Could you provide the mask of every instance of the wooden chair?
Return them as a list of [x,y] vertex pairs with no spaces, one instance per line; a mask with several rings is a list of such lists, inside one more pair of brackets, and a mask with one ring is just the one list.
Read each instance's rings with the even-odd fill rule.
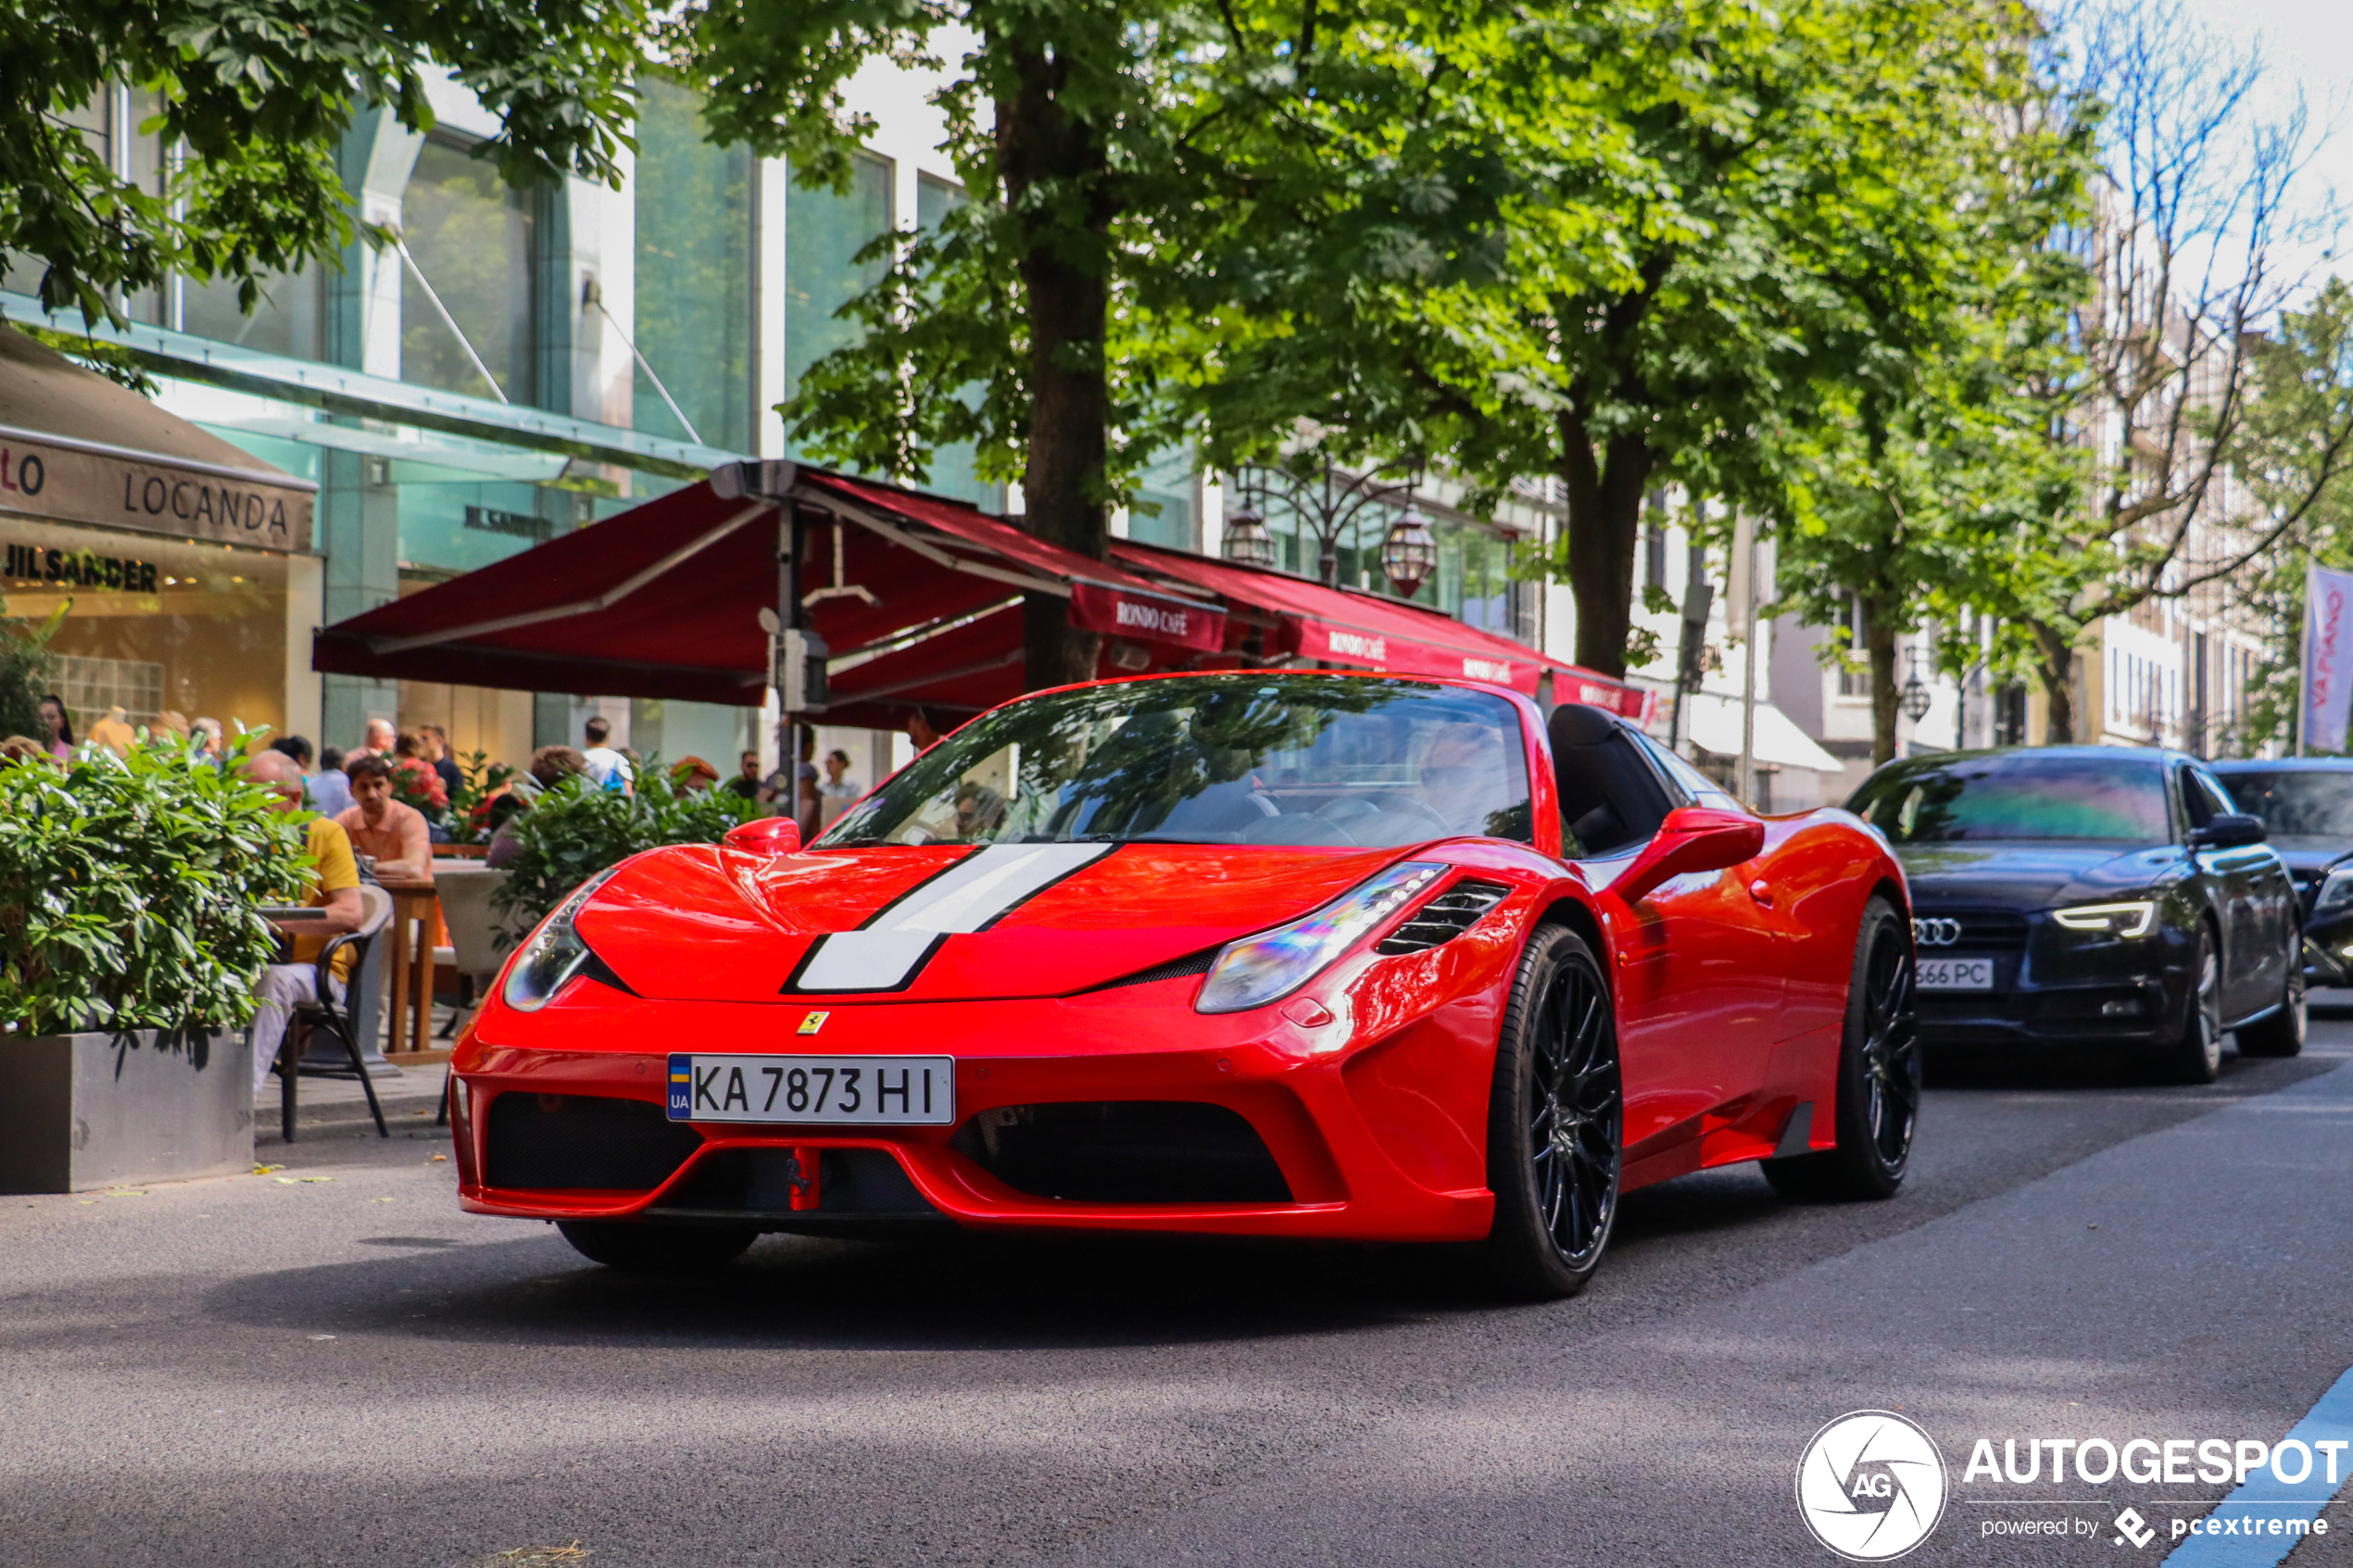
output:
[[[316,999],[296,1004],[281,1045],[275,1069],[281,1078],[282,1136],[288,1145],[295,1141],[300,1061],[314,1030],[326,1030],[343,1042],[365,1095],[381,1137],[390,1135],[371,1078],[367,1070],[360,1043],[361,1026],[357,1011],[361,988],[357,982],[365,968],[373,941],[388,925],[394,909],[391,896],[379,886],[362,884],[363,918],[359,929],[330,939],[315,962]],[[350,951],[352,982],[341,1001],[335,1000],[332,965],[338,952]]]

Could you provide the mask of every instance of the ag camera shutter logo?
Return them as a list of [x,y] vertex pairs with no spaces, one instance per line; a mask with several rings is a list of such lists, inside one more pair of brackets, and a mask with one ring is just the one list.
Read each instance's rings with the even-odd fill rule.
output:
[[1795,1494],[1802,1518],[1816,1539],[1834,1554],[1852,1562],[1885,1562],[1906,1554],[1927,1537],[1940,1519],[1947,1498],[1947,1476],[1940,1452],[1924,1429],[1901,1415],[1882,1411],[1861,1411],[1838,1417],[1818,1431],[1804,1449],[1795,1476]]

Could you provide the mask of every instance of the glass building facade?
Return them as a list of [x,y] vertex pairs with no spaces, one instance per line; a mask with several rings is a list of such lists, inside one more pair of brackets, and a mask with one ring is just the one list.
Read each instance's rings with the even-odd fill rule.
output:
[[[420,137],[380,112],[361,116],[339,156],[362,223],[399,233],[400,248],[358,239],[334,264],[264,278],[251,312],[230,286],[185,276],[124,301],[127,329],[40,311],[35,268],[0,256],[0,316],[129,344],[156,375],[158,405],[318,487],[312,535],[280,556],[93,528],[14,525],[9,544],[155,563],[157,590],[83,588],[57,636],[61,677],[84,702],[262,723],[348,747],[372,717],[447,727],[457,748],[520,762],[535,744],[579,741],[580,721],[598,709],[642,753],[700,754],[729,773],[736,747],[762,739],[756,712],[685,703],[624,703],[310,674],[308,633],[600,520],[743,457],[795,455],[778,408],[820,359],[862,330],[840,312],[884,272],[873,242],[897,229],[937,227],[968,199],[935,139],[919,89],[871,105],[878,129],[843,191],[800,185],[780,163],[708,143],[695,95],[666,80],[643,81],[635,169],[620,192],[576,180],[516,189],[476,149],[496,126],[477,106],[436,100],[436,130]],[[1510,581],[1513,544],[1477,528],[1440,523],[1440,570],[1417,597],[1473,623],[1525,635],[1524,594]],[[1217,511],[1188,450],[1149,464],[1120,527],[1132,538],[1216,553]],[[86,106],[74,121],[120,174],[164,192],[173,152],[137,130],[147,111],[135,94],[118,90]],[[1005,488],[980,482],[968,443],[936,453],[926,487],[1001,513]],[[1381,511],[1341,542],[1342,582],[1378,587]],[[1281,507],[1268,508],[1285,568],[1315,575],[1313,535]],[[58,597],[49,583],[0,579],[10,612],[35,615]]]

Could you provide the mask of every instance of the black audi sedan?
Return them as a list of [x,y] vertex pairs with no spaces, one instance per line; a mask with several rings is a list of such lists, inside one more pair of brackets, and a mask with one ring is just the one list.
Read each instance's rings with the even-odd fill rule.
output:
[[2145,748],[2072,746],[1940,754],[1887,764],[1864,782],[1847,806],[1885,836],[1906,869],[1914,907],[1919,1021],[1925,1041],[1950,1045],[2103,1046],[2128,1047],[2168,1081],[2210,1083],[2218,1073],[2222,1033],[2234,1030],[2242,1054],[2286,1056],[2301,1050],[2306,1024],[2299,909],[2287,871],[2258,818],[2242,814],[2207,765],[2182,754]]
[[2296,886],[2305,924],[2304,967],[2309,985],[2353,986],[2353,758],[2306,759],[2216,762],[2212,769],[2242,809],[2264,821],[2270,845],[2283,857]]

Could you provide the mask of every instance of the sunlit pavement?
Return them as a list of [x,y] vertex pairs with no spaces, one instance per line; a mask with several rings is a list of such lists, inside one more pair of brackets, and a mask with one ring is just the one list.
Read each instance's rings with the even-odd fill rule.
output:
[[[966,1241],[921,1250],[772,1237],[716,1281],[642,1282],[588,1266],[545,1226],[459,1215],[429,1109],[439,1069],[411,1073],[385,1142],[333,1096],[294,1147],[264,1144],[269,1173],[108,1195],[0,1199],[0,1564],[452,1564],[577,1541],[590,1568],[737,1563],[1832,1563],[1798,1518],[1792,1475],[1808,1436],[1844,1411],[1894,1408],[1921,1422],[1944,1450],[1954,1500],[1910,1562],[2158,1562],[2172,1542],[2120,1546],[2104,1524],[2128,1500],[2158,1526],[2204,1512],[2227,1486],[1964,1485],[1960,1472],[1975,1437],[2278,1437],[2352,1364],[2353,1022],[2322,1021],[2299,1060],[2227,1060],[2212,1088],[2147,1088],[2098,1070],[1975,1072],[1931,1089],[1912,1185],[1894,1203],[1833,1209],[1782,1205],[1750,1168],[1690,1178],[1629,1198],[1614,1254],[1585,1298],[1548,1307],[1494,1307],[1469,1292],[1445,1253],[1141,1243]],[[2336,1503],[2291,1562],[2353,1562],[2353,1509]],[[2104,1522],[2095,1537],[1989,1536],[1987,1522],[2057,1512]]]

